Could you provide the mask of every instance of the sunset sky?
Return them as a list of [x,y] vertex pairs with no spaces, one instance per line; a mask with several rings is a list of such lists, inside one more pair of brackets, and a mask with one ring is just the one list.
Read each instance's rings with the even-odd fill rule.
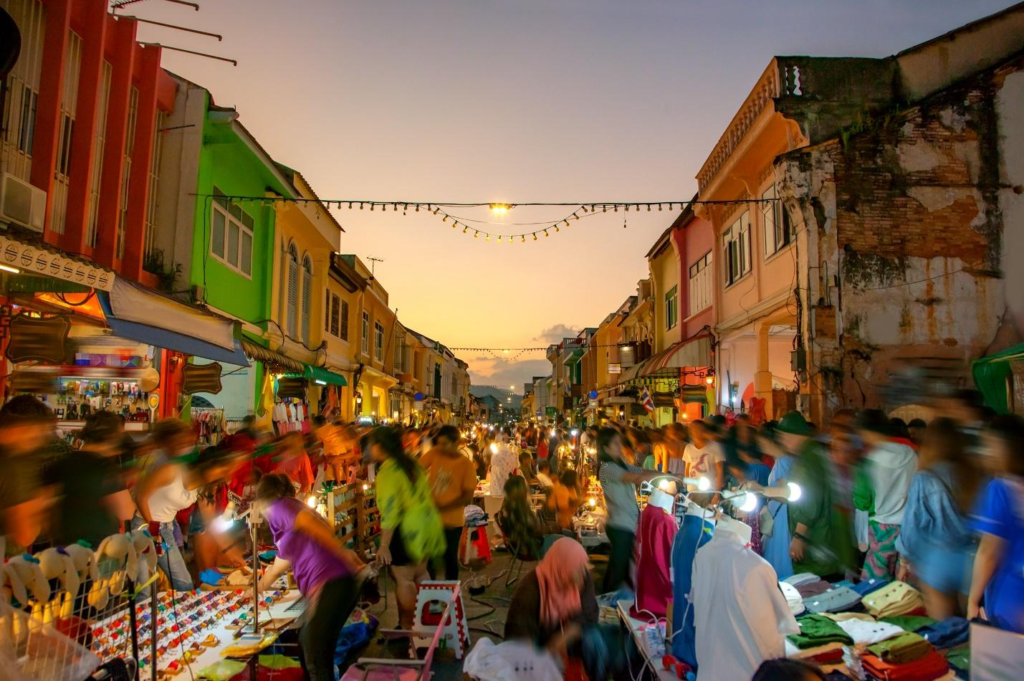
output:
[[[685,200],[696,192],[695,174],[772,55],[886,56],[1013,4],[1008,0],[742,0],[199,0],[202,10],[152,0],[127,7],[121,13],[224,34],[223,42],[154,26],[140,26],[140,39],[236,58],[239,66],[164,51],[163,66],[210,89],[218,105],[237,107],[241,120],[275,159],[302,172],[322,198],[433,202],[620,201]],[[545,345],[586,326],[595,326],[624,300],[647,273],[646,251],[674,217],[668,212],[621,213],[581,220],[549,238],[510,245],[475,239],[426,214],[340,210],[343,252],[385,259],[375,269],[403,323],[449,346],[511,347]],[[542,353],[526,354],[513,364],[481,353],[456,352],[471,365],[474,383],[508,386],[551,371]],[[518,209],[507,214],[506,223],[550,222],[565,216],[566,209]],[[486,210],[451,211],[467,219],[494,220]],[[494,232],[523,231],[508,225],[487,227]]]

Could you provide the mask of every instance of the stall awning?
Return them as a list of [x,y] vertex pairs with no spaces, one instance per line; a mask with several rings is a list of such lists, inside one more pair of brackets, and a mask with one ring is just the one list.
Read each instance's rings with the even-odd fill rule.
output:
[[1024,376],[1024,342],[996,354],[976,360],[972,362],[972,373],[975,383],[982,394],[987,405],[999,413],[1009,413],[1012,407],[1019,408],[1020,393],[1017,393],[1011,402],[1010,389],[1015,389],[1024,382],[1020,377],[1013,382],[1007,380],[1011,375]]
[[649,359],[640,362],[631,367],[627,368],[621,375],[619,382],[621,384],[625,384],[636,379],[649,360]]
[[118,278],[109,294],[100,290],[97,295],[107,323],[113,334],[119,337],[210,360],[238,366],[249,366],[238,338],[237,323],[165,297]]
[[347,381],[344,376],[316,366],[306,364],[300,377],[308,379],[320,384],[333,385],[343,387],[348,385]]
[[246,356],[255,361],[258,361],[284,372],[289,372],[299,376],[304,377],[305,365],[282,354],[261,346],[243,337],[241,341],[242,348]]
[[687,367],[705,367],[711,365],[711,350],[710,337],[706,332],[675,344],[648,359],[639,377],[678,377],[680,369]]

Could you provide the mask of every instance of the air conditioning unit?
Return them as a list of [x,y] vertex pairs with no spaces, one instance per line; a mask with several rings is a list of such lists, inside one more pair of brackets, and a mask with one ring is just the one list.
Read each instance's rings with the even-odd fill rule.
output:
[[46,192],[15,176],[8,173],[0,173],[0,220],[16,224],[20,226],[40,233],[44,231],[46,203]]

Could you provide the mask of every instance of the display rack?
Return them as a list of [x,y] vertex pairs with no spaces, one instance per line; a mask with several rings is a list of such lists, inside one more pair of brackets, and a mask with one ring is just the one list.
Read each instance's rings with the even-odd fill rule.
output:
[[361,553],[366,560],[371,560],[375,556],[380,544],[381,527],[379,510],[376,503],[376,490],[374,484],[366,482],[356,486],[356,540],[355,544],[357,551]]
[[356,510],[358,502],[354,485],[336,484],[326,491],[326,517],[335,534],[346,547],[352,548],[355,544],[357,515]]

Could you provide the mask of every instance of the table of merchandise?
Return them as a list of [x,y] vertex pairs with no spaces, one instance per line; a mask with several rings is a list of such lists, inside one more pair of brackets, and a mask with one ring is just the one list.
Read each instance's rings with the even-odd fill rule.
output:
[[617,607],[619,617],[629,630],[632,637],[646,664],[653,674],[661,681],[679,681],[676,674],[662,668],[661,661],[652,656],[644,629],[649,623],[631,617],[629,613],[635,602],[631,600],[623,600],[618,602]]
[[[158,647],[157,652],[157,678],[167,679],[188,671],[195,677],[203,669],[225,658],[222,653],[231,646],[250,643],[251,633],[242,639],[241,630],[252,622],[252,599],[250,590],[177,592],[172,600],[170,592],[160,592],[157,602]],[[261,636],[284,631],[294,624],[305,608],[298,590],[281,589],[262,594],[259,620]],[[123,611],[94,625],[92,631],[95,652],[103,659],[107,656],[103,653],[117,650],[131,636],[128,613]],[[141,679],[151,678],[150,659],[152,628],[151,602],[143,598],[136,606]],[[254,654],[243,654],[234,659],[247,659]]]

